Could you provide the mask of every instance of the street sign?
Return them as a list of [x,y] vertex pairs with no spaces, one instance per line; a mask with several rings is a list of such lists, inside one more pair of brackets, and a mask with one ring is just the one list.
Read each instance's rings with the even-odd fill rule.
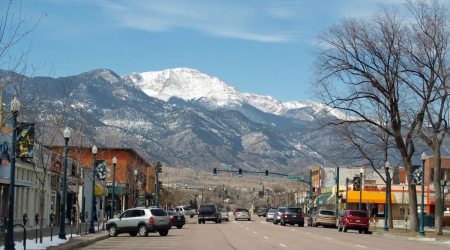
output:
[[313,204],[313,200],[312,199],[308,199],[307,203],[308,205],[312,205]]
[[303,180],[303,177],[299,176],[288,176],[288,179],[293,180]]

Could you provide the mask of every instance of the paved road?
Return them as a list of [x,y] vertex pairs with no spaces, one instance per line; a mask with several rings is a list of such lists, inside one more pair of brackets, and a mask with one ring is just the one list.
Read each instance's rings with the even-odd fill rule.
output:
[[251,222],[245,221],[233,221],[216,224],[209,222],[203,225],[196,224],[196,217],[191,220],[192,224],[188,224],[182,229],[171,229],[167,237],[162,237],[157,234],[149,234],[149,237],[131,237],[127,234],[101,241],[84,249],[141,249],[145,248],[160,249],[217,249],[221,250],[230,249],[260,250],[271,249],[346,249],[384,249],[405,249],[412,250],[435,249],[450,249],[450,243],[429,243],[406,240],[393,239],[377,236],[360,234],[356,231],[350,231],[346,233],[340,232],[335,229],[289,226],[283,226],[266,223],[264,219],[255,216]]

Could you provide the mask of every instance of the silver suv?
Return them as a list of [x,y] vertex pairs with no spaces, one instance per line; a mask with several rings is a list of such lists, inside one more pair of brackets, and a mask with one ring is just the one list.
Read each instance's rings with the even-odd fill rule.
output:
[[148,236],[148,233],[153,233],[158,232],[162,236],[166,236],[171,227],[170,217],[165,210],[158,208],[135,208],[127,210],[123,213],[117,218],[112,219],[108,220],[106,224],[106,228],[109,232],[109,237],[114,237],[122,233],[128,233],[132,236],[136,236],[137,234],[144,237]]

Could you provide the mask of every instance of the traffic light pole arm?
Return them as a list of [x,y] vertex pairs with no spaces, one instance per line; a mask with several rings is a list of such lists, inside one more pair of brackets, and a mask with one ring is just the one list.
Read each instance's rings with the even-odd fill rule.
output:
[[[264,175],[265,171],[260,172],[258,171],[254,171],[242,170],[243,173],[253,173],[258,174],[263,173]],[[269,174],[281,176],[287,177],[290,175],[286,174],[272,172],[269,172]],[[237,170],[224,170],[216,169],[217,172],[240,172]],[[307,184],[311,186],[311,183],[309,181],[301,180],[297,180]]]

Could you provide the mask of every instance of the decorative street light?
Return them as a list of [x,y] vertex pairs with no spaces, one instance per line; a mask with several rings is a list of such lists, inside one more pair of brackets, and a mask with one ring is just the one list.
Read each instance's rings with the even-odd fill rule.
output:
[[91,215],[90,222],[89,233],[95,233],[94,222],[94,215],[95,197],[95,159],[97,152],[97,147],[94,145],[92,149],[93,159],[93,166],[92,185],[92,190],[91,209]]
[[401,217],[403,221],[404,217],[404,195],[405,183],[401,183],[400,185],[402,186],[402,217]]
[[446,181],[444,180],[440,180],[440,183],[442,187],[442,216],[444,216],[445,195],[445,191]]
[[348,210],[348,188],[349,176],[347,172],[346,179],[346,197],[345,210]]
[[389,231],[387,224],[387,220],[388,216],[387,217],[388,211],[388,192],[389,176],[389,172],[390,164],[387,160],[385,164],[386,180],[386,191],[385,200],[384,219],[384,227],[383,231]]
[[11,112],[13,117],[12,130],[11,156],[9,160],[10,160],[10,174],[9,197],[9,219],[7,235],[7,242],[5,242],[5,249],[15,250],[15,246],[13,234],[14,233],[13,229],[14,221],[14,200],[15,178],[15,158],[16,150],[15,152],[16,145],[15,143],[17,135],[16,136],[17,122],[17,118],[20,107],[20,103],[16,96],[11,102]]
[[422,155],[421,154],[422,166],[422,176],[421,180],[422,184],[422,196],[421,209],[420,214],[421,212],[420,219],[420,227],[419,236],[425,236],[424,225],[424,179],[425,165],[425,161],[427,156],[424,151]]
[[363,179],[362,181],[362,177],[364,170],[361,166],[360,171],[360,197],[359,206],[359,210],[363,209],[362,208],[362,193],[363,187],[362,183]]
[[138,172],[135,168],[134,175],[135,176],[134,183],[134,190],[135,188],[134,192],[135,190],[134,201],[133,199],[134,203],[134,207],[136,207],[137,203],[136,201],[137,193],[137,178]]
[[[67,160],[68,142],[71,134],[70,130],[67,126],[63,134],[65,142],[64,154],[63,173],[63,181],[62,192],[61,213],[60,227],[59,238],[62,239],[66,240],[65,225],[65,220],[66,210],[65,206],[66,196],[66,192],[67,165]],[[69,216],[69,220],[71,219]]]
[[116,167],[117,159],[115,156],[112,161],[113,163],[113,177],[112,192],[112,196],[111,209],[111,213],[110,218],[114,218],[114,200],[115,184],[115,171]]

